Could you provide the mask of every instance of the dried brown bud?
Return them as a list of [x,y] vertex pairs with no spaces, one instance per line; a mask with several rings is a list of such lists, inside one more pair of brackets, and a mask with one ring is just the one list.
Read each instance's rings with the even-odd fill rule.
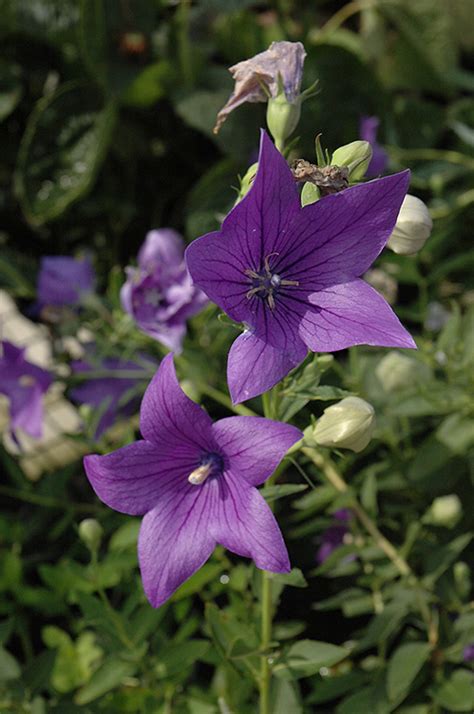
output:
[[309,162],[302,159],[298,159],[292,163],[291,169],[295,180],[299,182],[308,182],[317,186],[320,192],[321,196],[325,196],[342,191],[349,186],[349,171],[347,167],[343,166],[333,166],[319,167]]

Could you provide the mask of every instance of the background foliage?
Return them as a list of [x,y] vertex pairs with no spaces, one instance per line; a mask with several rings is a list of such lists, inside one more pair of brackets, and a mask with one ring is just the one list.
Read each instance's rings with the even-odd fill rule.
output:
[[[396,379],[380,366],[387,352],[361,348],[311,361],[286,382],[286,419],[294,412],[301,428],[345,392],[365,397],[375,406],[378,418],[376,437],[361,455],[334,454],[321,468],[304,455],[297,468],[289,462],[274,496],[294,567],[290,577],[274,577],[276,602],[274,712],[358,714],[470,712],[474,708],[471,664],[463,662],[463,649],[474,640],[474,616],[470,575],[474,468],[474,312],[472,230],[474,215],[474,8],[472,0],[374,0],[299,2],[100,0],[0,0],[0,283],[27,313],[33,301],[40,257],[90,250],[98,272],[101,301],[85,310],[79,321],[94,333],[100,352],[128,358],[141,349],[159,358],[159,346],[137,331],[121,311],[118,297],[123,265],[132,260],[150,227],[173,226],[190,240],[216,227],[233,202],[238,178],[255,158],[264,105],[245,106],[233,113],[217,137],[212,134],[215,115],[232,90],[227,66],[262,50],[276,39],[301,40],[306,47],[305,86],[319,78],[321,94],[303,105],[297,155],[312,159],[314,136],[321,131],[329,150],[357,138],[360,115],[380,116],[380,140],[388,149],[393,170],[408,166],[413,172],[411,190],[429,203],[435,223],[434,233],[417,259],[384,253],[377,265],[398,283],[397,311],[415,335],[419,348]],[[78,461],[31,482],[11,455],[2,449],[0,599],[0,711],[10,712],[164,712],[199,714],[255,711],[252,677],[257,657],[258,582],[253,567],[221,550],[159,611],[148,606],[141,589],[135,555],[138,521],[107,510],[94,498]],[[225,392],[224,354],[235,334],[211,306],[193,321],[178,368],[189,389],[217,417],[229,412],[212,391]],[[315,555],[335,510],[360,505],[396,547],[408,571],[389,560],[375,537],[354,517],[345,544],[318,568]],[[78,439],[86,450],[106,451],[132,440],[137,423],[132,419],[94,444],[91,414],[88,433]],[[99,552],[90,554],[78,535],[78,525],[85,516],[96,516],[105,531]],[[462,507],[457,521],[447,523],[433,517],[432,499],[457,494]],[[66,362],[63,337],[77,333],[77,318],[50,328],[57,362]],[[334,463],[350,487],[341,493],[324,476]]]

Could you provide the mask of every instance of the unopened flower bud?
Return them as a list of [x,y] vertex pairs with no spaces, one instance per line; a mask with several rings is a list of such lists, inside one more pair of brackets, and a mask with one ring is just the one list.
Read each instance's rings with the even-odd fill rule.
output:
[[431,233],[432,227],[432,220],[427,207],[420,199],[414,196],[407,194],[402,204],[395,227],[388,241],[387,246],[396,253],[402,255],[412,255],[417,253],[423,246]]
[[99,522],[95,519],[91,518],[87,518],[80,522],[78,530],[79,536],[88,549],[93,553],[98,551],[102,538],[103,530]]
[[412,358],[395,351],[391,351],[382,358],[375,369],[375,373],[385,392],[394,392],[408,388],[426,380],[430,376],[430,372],[429,368],[418,361]]
[[344,166],[348,168],[351,181],[357,181],[363,178],[367,170],[372,158],[372,148],[368,141],[358,140],[338,148],[333,154],[331,160],[331,165]]
[[471,589],[471,571],[469,565],[463,561],[459,561],[454,564],[453,569],[454,581],[457,592],[463,600],[468,599]]
[[462,506],[459,497],[455,494],[449,494],[451,495],[442,496],[434,499],[424,521],[435,525],[450,528],[454,527],[461,517],[462,513]]
[[269,98],[266,117],[267,125],[275,141],[276,146],[281,150],[285,144],[287,138],[293,133],[297,126],[300,118],[301,110],[301,102],[299,96],[293,102],[288,100],[283,90],[274,98]]
[[358,397],[347,397],[338,403],[328,407],[318,421],[313,433],[313,437],[317,444],[329,447],[346,448],[358,453],[366,447],[372,437],[375,426],[375,413],[371,404]]

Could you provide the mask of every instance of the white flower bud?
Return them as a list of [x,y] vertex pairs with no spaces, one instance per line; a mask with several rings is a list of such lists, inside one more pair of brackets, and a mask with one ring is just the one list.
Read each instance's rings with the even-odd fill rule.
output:
[[424,521],[435,525],[450,528],[454,527],[461,517],[462,513],[462,506],[459,497],[455,494],[449,494],[451,495],[442,496],[434,499]]
[[382,358],[375,369],[376,376],[386,392],[393,392],[405,389],[429,378],[429,368],[418,361],[412,358],[395,351],[391,351]]
[[103,531],[102,527],[96,519],[88,518],[80,522],[78,529],[79,537],[91,552],[96,552],[99,548],[102,539]]
[[349,176],[352,181],[356,181],[363,178],[371,161],[372,155],[372,148],[368,141],[357,140],[338,148],[333,154],[331,158],[331,165],[342,166],[346,166],[349,171]]
[[346,448],[356,452],[362,451],[371,440],[375,426],[375,413],[371,404],[358,397],[346,397],[338,403],[328,407],[318,421],[313,433],[313,437],[317,444],[329,447]]
[[415,254],[423,247],[431,232],[433,223],[427,207],[420,199],[414,196],[407,194],[402,204],[395,227],[388,241],[387,246],[396,253],[402,255],[411,255]]

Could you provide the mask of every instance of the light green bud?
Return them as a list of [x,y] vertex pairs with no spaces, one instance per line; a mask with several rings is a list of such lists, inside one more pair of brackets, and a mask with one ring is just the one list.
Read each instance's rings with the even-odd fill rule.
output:
[[276,97],[268,99],[266,119],[268,128],[274,138],[276,146],[281,150],[284,146],[287,138],[293,133],[297,126],[300,118],[301,110],[301,101],[298,96],[294,102],[289,102],[285,94],[282,90]]
[[382,358],[375,369],[375,373],[385,392],[394,392],[405,389],[427,380],[430,375],[430,371],[427,366],[412,358],[395,351],[391,351]]
[[243,199],[250,189],[252,185],[256,175],[258,167],[258,161],[250,166],[244,176],[241,178],[240,183],[239,193],[237,199],[236,204]]
[[455,493],[450,495],[442,496],[434,499],[424,519],[425,522],[435,525],[449,528],[453,528],[462,516],[462,506],[459,498]]
[[427,206],[417,197],[407,194],[402,204],[395,227],[388,241],[387,245],[394,253],[402,255],[412,255],[417,253],[423,246],[431,233],[433,224]]
[[471,570],[468,564],[463,561],[459,561],[454,564],[453,568],[454,580],[457,591],[463,600],[468,598],[471,590]]
[[372,146],[366,141],[358,140],[338,148],[333,154],[331,160],[331,165],[344,166],[348,168],[351,181],[356,181],[360,180],[364,177],[372,157]]
[[358,397],[346,397],[338,403],[327,408],[317,422],[313,432],[313,437],[317,444],[323,446],[349,449],[357,453],[363,450],[371,440],[375,426],[375,411],[371,404]]
[[78,529],[79,537],[91,552],[96,553],[99,549],[103,533],[103,529],[97,520],[92,518],[87,518],[80,522]]
[[301,204],[303,207],[310,204],[315,203],[320,197],[320,192],[318,188],[315,184],[309,182],[305,182],[301,194]]

